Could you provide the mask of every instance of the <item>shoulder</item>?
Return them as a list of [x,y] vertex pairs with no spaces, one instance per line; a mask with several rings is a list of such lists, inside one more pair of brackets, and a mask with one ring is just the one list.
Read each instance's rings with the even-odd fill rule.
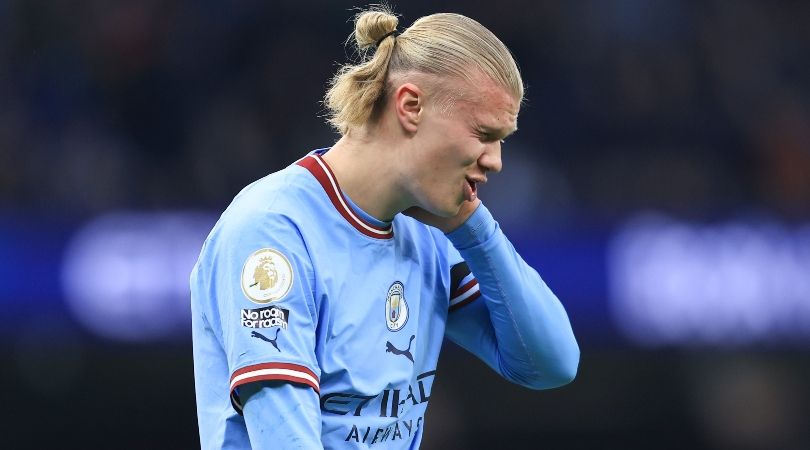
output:
[[207,239],[200,257],[208,262],[244,260],[258,250],[266,247],[303,256],[306,252],[301,228],[317,200],[317,181],[304,169],[296,164],[271,174],[248,185],[235,197],[214,226]]
[[233,233],[242,233],[255,229],[271,229],[276,232],[287,229],[294,230],[302,218],[311,217],[313,209],[317,209],[319,184],[304,167],[293,164],[282,170],[268,175],[248,185],[239,192],[221,216],[214,229],[217,234],[226,235]]
[[242,216],[257,218],[265,215],[282,214],[296,210],[296,206],[301,206],[301,202],[313,197],[317,192],[318,184],[314,177],[303,167],[293,164],[280,171],[270,174],[246,186],[235,197],[224,213],[222,217],[234,218]]

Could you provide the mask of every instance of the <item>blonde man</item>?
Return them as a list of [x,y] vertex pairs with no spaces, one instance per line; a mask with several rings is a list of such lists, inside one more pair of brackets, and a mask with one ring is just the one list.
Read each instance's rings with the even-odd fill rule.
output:
[[[236,197],[208,237],[191,277],[195,376],[202,448],[419,448],[441,345],[445,336],[476,355],[505,378],[532,389],[547,389],[571,382],[578,368],[579,350],[563,307],[538,274],[520,258],[476,194],[489,173],[501,171],[501,140],[516,130],[523,89],[520,74],[508,50],[491,32],[472,19],[451,13],[425,16],[398,34],[398,18],[383,9],[358,14],[354,38],[365,56],[361,63],[344,67],[333,79],[326,97],[331,122],[343,136],[330,148],[313,151],[291,166],[251,184]],[[275,266],[275,283],[256,283],[254,273],[266,263]]]

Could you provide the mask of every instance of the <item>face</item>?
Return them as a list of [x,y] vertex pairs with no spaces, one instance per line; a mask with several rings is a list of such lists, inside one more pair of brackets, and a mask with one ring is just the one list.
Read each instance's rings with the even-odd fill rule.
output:
[[464,201],[471,201],[477,198],[478,187],[486,181],[488,172],[498,172],[502,169],[501,148],[503,139],[516,130],[519,101],[486,77],[478,83],[466,89],[464,94],[451,105],[433,105],[428,102],[414,138],[414,161],[412,192],[418,206],[434,214],[445,217],[456,215]]

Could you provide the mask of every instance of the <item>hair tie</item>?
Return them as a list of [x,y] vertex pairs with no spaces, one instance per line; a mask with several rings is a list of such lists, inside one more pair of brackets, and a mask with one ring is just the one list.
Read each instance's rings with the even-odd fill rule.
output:
[[382,42],[382,41],[390,36],[392,36],[396,37],[397,33],[397,31],[395,30],[388,33],[387,33],[378,39],[375,44],[376,47],[380,47],[379,46]]

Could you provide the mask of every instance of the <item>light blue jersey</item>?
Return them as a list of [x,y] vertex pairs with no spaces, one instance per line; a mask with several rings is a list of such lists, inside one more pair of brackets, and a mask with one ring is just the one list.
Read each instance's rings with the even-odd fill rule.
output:
[[399,213],[391,223],[380,222],[362,212],[342,193],[320,150],[246,187],[226,210],[207,239],[191,277],[195,383],[202,448],[365,448],[396,449],[418,448],[424,430],[426,409],[432,392],[441,345],[445,334],[482,359],[509,380],[538,389],[566,383],[576,370],[579,353],[564,310],[533,269],[521,260],[482,205],[460,229],[448,235]]

